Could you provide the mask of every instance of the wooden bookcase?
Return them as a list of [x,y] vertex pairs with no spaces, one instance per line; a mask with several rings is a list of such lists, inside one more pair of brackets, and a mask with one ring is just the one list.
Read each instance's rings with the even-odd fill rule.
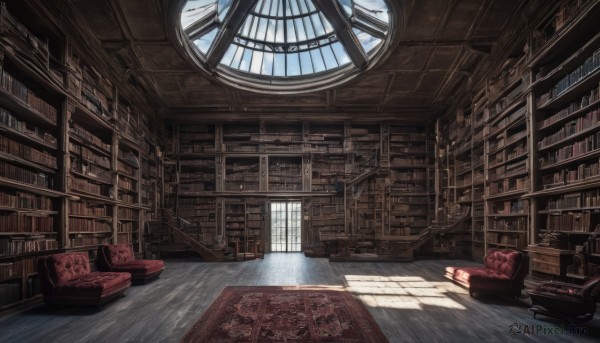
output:
[[535,140],[529,162],[536,167],[536,178],[532,181],[533,191],[530,195],[532,221],[531,244],[528,249],[533,259],[532,270],[535,276],[546,279],[551,278],[585,279],[600,274],[599,213],[598,186],[600,143],[600,33],[597,28],[596,19],[600,13],[600,4],[596,1],[580,1],[576,2],[561,2],[547,13],[540,13],[531,42],[532,50],[529,57],[528,65],[531,90],[529,97],[529,108],[532,113],[532,124],[530,134]]
[[[47,254],[69,251],[87,251],[94,270],[97,244],[120,242],[133,243],[136,252],[141,252],[143,221],[152,206],[140,203],[141,175],[139,161],[143,121],[150,122],[154,116],[151,111],[142,112],[143,104],[125,82],[114,83],[118,78],[106,62],[105,56],[87,54],[90,42],[79,33],[70,32],[69,25],[58,27],[65,21],[57,20],[39,3],[10,2],[0,4],[0,107],[0,244],[0,312],[41,298],[37,271],[37,259]],[[128,165],[119,158],[125,148],[137,158],[136,166]],[[149,166],[145,181],[156,184],[156,171],[152,174]],[[154,133],[144,133],[152,141]],[[120,194],[131,194],[128,199]]]
[[492,77],[488,85],[488,103],[485,114],[487,123],[484,133],[486,182],[485,193],[485,236],[486,250],[493,248],[523,250],[528,244],[529,201],[521,197],[530,191],[530,171],[528,157],[529,142],[527,112],[527,99],[525,91],[527,84],[523,79],[523,66],[526,60],[525,55],[507,59],[500,71],[499,75]]

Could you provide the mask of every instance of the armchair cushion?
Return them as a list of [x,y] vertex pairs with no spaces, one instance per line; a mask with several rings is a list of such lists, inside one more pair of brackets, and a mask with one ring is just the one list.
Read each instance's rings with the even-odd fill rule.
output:
[[483,266],[479,267],[446,267],[446,276],[456,282],[468,288],[471,295],[476,292],[481,293],[505,294],[518,296],[524,286],[524,279],[528,271],[528,260],[526,255],[519,251],[511,250],[503,250],[491,249],[485,257]]
[[131,245],[125,244],[112,244],[110,245],[102,245],[98,247],[98,269],[102,271],[110,272],[126,272],[131,273],[133,281],[145,281],[159,275],[164,269],[165,265],[162,260],[136,260]]
[[86,297],[102,297],[113,293],[123,287],[127,287],[130,285],[131,277],[128,273],[118,272],[93,272],[65,282],[59,283],[55,293],[56,296],[69,296],[76,293],[81,296]]
[[126,271],[134,275],[142,275],[151,274],[155,273],[160,272],[164,269],[164,262],[160,260],[134,260],[129,262],[116,265],[112,267],[113,271],[120,272]]
[[90,273],[89,256],[84,252],[76,252],[78,253],[62,254],[58,254],[52,255],[47,258],[47,264],[49,268],[50,275],[55,283],[58,284],[64,283]]
[[38,260],[38,270],[44,299],[47,303],[67,305],[100,305],[124,293],[131,284],[131,275],[127,273],[114,273],[90,272],[89,258],[87,252],[75,252],[71,253],[55,254]]
[[126,263],[130,262],[134,260],[134,256],[131,245],[120,244],[114,245],[107,245],[108,253],[109,260],[112,265],[117,265]]

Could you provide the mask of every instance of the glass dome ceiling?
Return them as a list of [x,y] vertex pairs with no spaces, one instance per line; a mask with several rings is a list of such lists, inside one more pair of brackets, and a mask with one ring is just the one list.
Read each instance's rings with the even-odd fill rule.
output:
[[[181,34],[194,56],[205,70],[235,86],[254,89],[261,86],[267,90],[270,86],[298,91],[305,89],[314,90],[349,79],[368,67],[378,58],[383,47],[389,42],[392,12],[386,0],[201,0],[189,0],[181,7],[180,20]],[[310,81],[318,81],[318,85]]]

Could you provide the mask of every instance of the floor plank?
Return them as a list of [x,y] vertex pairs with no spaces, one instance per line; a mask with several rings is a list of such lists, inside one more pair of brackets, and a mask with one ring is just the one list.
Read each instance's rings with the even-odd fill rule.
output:
[[110,303],[103,308],[54,308],[43,305],[21,312],[10,314],[0,318],[0,342],[177,342],[216,298],[224,287],[230,285],[326,285],[345,286],[366,304],[390,342],[497,342],[516,341],[533,342],[597,342],[600,338],[600,315],[582,327],[587,331],[584,335],[531,333],[512,335],[509,330],[510,324],[538,328],[560,328],[560,324],[549,320],[534,320],[525,303],[526,297],[520,302],[511,298],[494,296],[471,298],[464,289],[451,283],[443,275],[447,265],[476,265],[472,262],[451,260],[426,260],[407,263],[332,263],[322,258],[307,258],[299,253],[274,253],[266,255],[264,259],[240,262],[208,263],[196,261],[168,260],[166,268],[160,278],[148,284],[131,287],[124,297]]

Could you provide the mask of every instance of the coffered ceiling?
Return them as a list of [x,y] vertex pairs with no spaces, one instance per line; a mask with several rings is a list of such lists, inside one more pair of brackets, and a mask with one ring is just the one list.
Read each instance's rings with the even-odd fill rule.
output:
[[115,61],[118,66],[132,75],[149,100],[162,109],[163,115],[212,118],[248,116],[285,116],[300,114],[308,118],[326,113],[332,118],[349,116],[359,118],[364,115],[381,118],[426,118],[440,114],[467,91],[485,66],[493,64],[494,49],[498,49],[497,42],[502,33],[514,27],[527,0],[389,0],[403,2],[407,20],[405,28],[397,44],[387,59],[364,75],[340,87],[297,95],[271,95],[238,90],[218,83],[197,69],[169,37],[168,0],[66,0],[74,20],[88,31]]

